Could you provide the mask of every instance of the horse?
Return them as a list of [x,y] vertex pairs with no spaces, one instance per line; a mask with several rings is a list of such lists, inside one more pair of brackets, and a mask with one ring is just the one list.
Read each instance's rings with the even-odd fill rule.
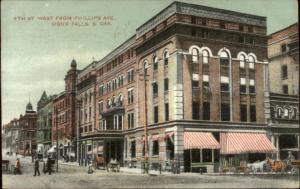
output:
[[263,172],[264,170],[265,165],[267,164],[267,160],[263,160],[265,161],[260,161],[262,162],[258,161],[250,164],[249,162],[247,165],[248,168],[255,173],[258,172]]
[[287,165],[282,161],[280,160],[273,160],[269,158],[267,158],[267,164],[271,165],[273,173],[274,172],[281,172],[285,170],[286,170]]

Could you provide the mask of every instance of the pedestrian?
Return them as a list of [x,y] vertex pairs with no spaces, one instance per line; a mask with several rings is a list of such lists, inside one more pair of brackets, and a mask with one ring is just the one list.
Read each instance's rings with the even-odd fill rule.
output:
[[46,169],[45,173],[48,172],[50,176],[51,174],[52,169],[51,164],[51,159],[48,157],[46,164]]
[[21,172],[20,167],[21,167],[19,158],[17,158],[15,166],[14,174],[21,174]]
[[38,158],[35,158],[34,167],[34,175],[35,177],[37,172],[39,177],[40,175],[39,166],[39,162]]

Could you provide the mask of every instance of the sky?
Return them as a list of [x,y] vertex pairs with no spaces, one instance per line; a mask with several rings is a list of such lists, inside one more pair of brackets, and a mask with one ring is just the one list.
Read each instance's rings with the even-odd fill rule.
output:
[[[77,68],[82,69],[94,60],[99,60],[115,48],[134,34],[136,29],[161,10],[170,4],[173,0],[72,0],[43,1],[33,0],[29,1],[21,0],[1,0],[1,87],[2,125],[8,122],[14,118],[18,118],[20,114],[24,114],[26,105],[30,100],[35,110],[44,89],[48,95],[61,93],[64,89],[64,78],[67,71],[73,58],[77,61]],[[267,32],[269,34],[288,26],[298,21],[297,0],[253,0],[249,1],[241,0],[177,0],[186,2],[263,16],[267,16]],[[97,26],[93,26],[93,22],[89,21],[87,26],[81,20],[60,20],[63,19],[74,18],[77,16],[94,16],[101,17],[102,20],[96,22]],[[61,24],[68,22],[67,26],[58,26],[58,22]],[[48,20],[39,20],[43,16],[48,17]],[[104,16],[107,20],[103,20]]]

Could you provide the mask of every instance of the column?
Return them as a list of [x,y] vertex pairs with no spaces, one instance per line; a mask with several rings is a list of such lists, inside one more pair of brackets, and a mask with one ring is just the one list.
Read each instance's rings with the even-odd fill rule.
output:
[[279,135],[277,135],[276,138],[276,150],[277,148],[276,159],[279,160],[280,158],[280,156],[279,149],[280,151],[279,146]]
[[180,163],[180,171],[183,171],[184,169],[184,161],[183,157],[184,149],[184,141],[183,137],[184,133],[184,130],[182,126],[175,126],[174,133],[174,146],[175,150],[174,155],[175,153],[175,159],[179,159]]
[[298,134],[297,136],[298,146],[298,150],[300,147],[300,136]]

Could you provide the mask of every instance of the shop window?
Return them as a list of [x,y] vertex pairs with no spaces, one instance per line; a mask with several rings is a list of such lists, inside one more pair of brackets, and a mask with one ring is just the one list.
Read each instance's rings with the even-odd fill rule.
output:
[[205,163],[212,162],[213,161],[212,158],[212,149],[202,149],[202,162]]
[[251,105],[250,108],[250,121],[252,122],[256,122],[256,106],[255,105]]
[[165,121],[169,121],[169,103],[165,103]]
[[200,150],[198,149],[191,149],[191,154],[192,158],[191,156],[191,162],[200,162]]
[[155,106],[154,109],[154,123],[158,123],[158,106]]
[[243,122],[247,122],[247,105],[245,105],[241,104],[240,107],[240,121]]
[[288,78],[288,72],[287,65],[283,65],[282,67],[281,65],[281,72],[282,80],[284,80]]
[[208,102],[204,102],[203,105],[203,120],[210,120],[210,103]]
[[164,91],[168,91],[169,89],[169,80],[170,79],[166,78],[164,80]]
[[136,142],[135,141],[131,141],[130,153],[131,157],[131,158],[135,158],[136,156]]
[[225,103],[222,103],[221,106],[221,121],[230,121],[230,105]]
[[157,140],[153,141],[152,155],[159,155],[159,142],[160,141]]
[[193,101],[192,106],[192,118],[195,120],[199,120],[200,118],[200,107],[199,102]]

